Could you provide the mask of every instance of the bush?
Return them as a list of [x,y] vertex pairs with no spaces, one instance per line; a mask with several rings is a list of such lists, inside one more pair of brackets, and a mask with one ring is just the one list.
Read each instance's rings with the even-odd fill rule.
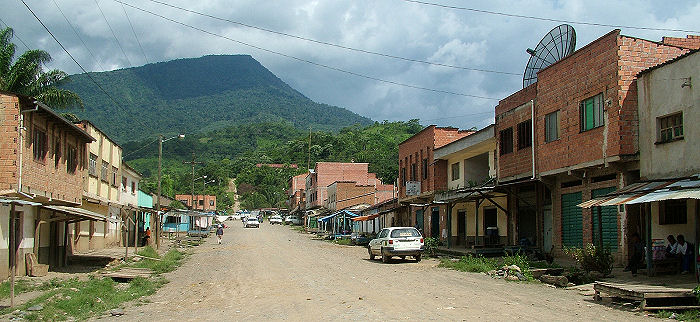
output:
[[573,257],[583,270],[587,272],[594,271],[600,272],[604,276],[608,276],[612,271],[613,264],[614,260],[608,247],[599,247],[592,244],[588,244],[582,248],[573,247],[571,248],[565,248],[565,252]]
[[504,266],[517,265],[521,269],[521,273],[529,280],[534,280],[532,273],[530,272],[531,266],[530,261],[527,256],[519,253],[510,256],[506,256],[502,258],[502,263]]
[[453,261],[449,259],[442,259],[441,262],[440,267],[444,267],[452,269],[459,271],[480,273],[484,273],[489,271],[494,270],[498,267],[498,263],[495,259],[487,258],[480,256],[464,256],[459,259],[459,261]]
[[440,241],[435,238],[429,237],[424,239],[424,252],[430,256],[435,256],[437,249],[440,244]]

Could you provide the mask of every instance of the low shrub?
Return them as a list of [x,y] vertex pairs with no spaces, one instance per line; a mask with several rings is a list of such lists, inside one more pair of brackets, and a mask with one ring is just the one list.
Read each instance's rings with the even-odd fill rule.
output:
[[582,248],[573,247],[564,249],[566,253],[572,256],[583,270],[587,272],[596,271],[607,277],[612,271],[614,260],[608,247],[599,247],[592,244],[588,244]]
[[443,258],[438,266],[465,272],[479,272],[484,273],[489,271],[494,270],[498,267],[498,262],[494,259],[490,258],[486,258],[482,256],[470,256],[462,256],[458,261],[454,261],[450,259]]
[[429,256],[435,256],[437,252],[437,248],[440,246],[440,242],[437,238],[428,237],[424,239],[424,252]]

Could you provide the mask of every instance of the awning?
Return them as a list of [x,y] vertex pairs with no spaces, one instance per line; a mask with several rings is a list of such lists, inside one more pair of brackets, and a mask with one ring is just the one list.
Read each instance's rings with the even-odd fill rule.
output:
[[670,180],[640,182],[632,184],[620,190],[601,197],[592,199],[577,205],[582,208],[590,208],[596,206],[613,206],[625,204],[635,204],[674,199],[700,199],[700,178],[696,177],[691,178]]
[[10,204],[23,205],[34,206],[38,206],[43,205],[40,203],[27,201],[23,200],[15,199],[0,199],[0,203],[6,204]]
[[378,213],[374,214],[368,215],[352,218],[353,221],[365,221],[372,220],[382,215],[384,213]]
[[107,217],[101,214],[80,208],[64,206],[43,206],[43,208],[60,212],[67,214],[85,218],[90,220],[107,221],[108,219]]
[[327,221],[336,216],[343,214],[347,217],[349,217],[353,218],[358,217],[358,215],[346,210],[343,210],[324,217],[318,219],[318,222],[322,222]]

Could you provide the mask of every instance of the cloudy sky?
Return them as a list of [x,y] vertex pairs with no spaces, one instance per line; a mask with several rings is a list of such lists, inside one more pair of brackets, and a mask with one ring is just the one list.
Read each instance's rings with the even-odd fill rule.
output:
[[[700,34],[700,2],[680,0],[669,3],[653,0],[614,1],[604,0],[550,1],[523,1],[501,0],[477,1],[428,0],[422,3],[404,0],[307,1],[303,0],[268,1],[252,0],[162,0],[158,1],[242,24],[236,24],[166,6],[151,0],[121,0],[126,6],[113,0],[25,0],[29,6],[87,71],[111,70],[178,58],[197,57],[209,54],[250,54],[284,81],[315,101],[340,106],[376,120],[404,120],[419,118],[422,123],[465,128],[486,126],[493,121],[493,109],[497,101],[522,88],[522,74],[529,56],[524,50],[535,45],[557,22],[500,15],[449,7],[466,7],[479,10],[576,22],[577,49],[615,28],[610,26],[597,26],[578,22],[622,26],[622,34],[658,41],[663,36],[685,37],[689,33]],[[69,73],[79,73],[80,69],[47,33],[20,0],[4,0],[0,12],[0,26],[9,25],[15,29],[15,41],[20,51],[26,50],[20,39],[29,47],[47,50],[55,60],[48,67],[61,69]],[[357,49],[349,50],[273,33],[262,29]],[[415,60],[462,67],[454,68],[427,64],[362,52],[358,50]],[[201,29],[197,30],[164,19],[137,8]],[[654,30],[654,28],[687,30],[691,32]],[[408,85],[404,86],[380,81],[376,79]],[[496,71],[499,73],[478,71],[472,69]]]

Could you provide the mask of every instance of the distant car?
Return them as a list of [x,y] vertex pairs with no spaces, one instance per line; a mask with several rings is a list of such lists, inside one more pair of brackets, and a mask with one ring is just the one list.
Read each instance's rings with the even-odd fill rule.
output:
[[301,219],[297,216],[293,216],[293,215],[285,218],[285,224],[294,225],[301,225]]
[[283,224],[283,221],[281,216],[271,216],[269,219],[269,223],[272,224]]
[[370,241],[368,247],[369,258],[372,260],[377,256],[381,256],[383,262],[388,263],[394,255],[403,259],[407,256],[412,256],[416,261],[420,261],[422,253],[424,249],[424,239],[418,230],[412,227],[389,227],[381,230],[377,236],[377,238]]
[[260,223],[258,222],[257,218],[253,217],[249,217],[245,222],[245,228],[251,228],[249,227],[259,228]]

